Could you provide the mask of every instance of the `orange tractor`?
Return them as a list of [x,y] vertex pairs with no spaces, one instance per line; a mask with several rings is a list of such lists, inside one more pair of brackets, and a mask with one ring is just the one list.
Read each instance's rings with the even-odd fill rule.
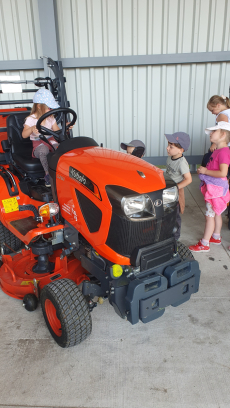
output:
[[[23,112],[10,115],[7,120],[8,139],[3,145],[7,164],[0,165],[0,235],[1,253],[0,284],[3,291],[10,296],[23,300],[24,307],[29,311],[35,310],[40,300],[44,317],[49,330],[55,341],[62,347],[74,346],[88,337],[92,329],[91,312],[95,306],[107,299],[121,318],[135,324],[140,321],[147,323],[163,315],[166,306],[177,306],[188,300],[192,293],[198,292],[200,275],[199,266],[188,249],[181,243],[175,242],[173,236],[176,226],[176,211],[178,203],[178,188],[172,180],[164,176],[163,171],[137,157],[98,146],[95,140],[87,137],[70,138],[67,130],[76,120],[76,113],[68,108],[59,108],[45,114],[38,121],[37,125],[42,141],[49,135],[53,135],[60,144],[57,150],[49,154],[48,159],[51,188],[45,187],[43,169],[39,160],[32,158],[32,142],[21,137],[23,122],[28,113]],[[50,115],[62,115],[62,129],[58,132],[53,132],[40,124]],[[72,121],[66,127],[67,115],[71,115]]]

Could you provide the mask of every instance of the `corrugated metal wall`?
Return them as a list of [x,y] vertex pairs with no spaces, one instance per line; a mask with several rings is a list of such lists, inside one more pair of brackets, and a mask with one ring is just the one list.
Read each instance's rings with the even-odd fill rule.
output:
[[0,60],[5,60],[34,59],[39,58],[42,54],[40,27],[37,0],[0,0]]
[[[202,154],[209,143],[203,132],[205,125],[214,125],[214,119],[206,108],[207,100],[214,94],[227,94],[230,81],[230,63],[184,65],[110,68],[66,69],[65,74],[67,78],[67,92],[72,108],[77,110],[79,119],[74,134],[91,136],[108,147],[118,149],[120,141],[129,141],[134,138],[141,138],[147,144],[147,155],[151,156],[166,155],[164,134],[180,130],[188,132],[193,139],[188,154]],[[59,34],[60,34],[61,57],[84,57],[107,56],[138,55],[164,53],[182,53],[220,51],[229,50],[230,4],[230,0],[57,0]]]
[[[37,59],[42,56],[42,52],[40,28],[38,8],[37,0],[0,0],[0,60],[20,60]],[[20,75],[21,80],[32,80],[37,77],[45,75],[43,71],[37,70],[4,71],[0,70],[0,75]],[[16,94],[4,94],[0,95],[0,100],[25,99],[32,99],[32,93],[18,93]],[[30,84],[26,84],[21,86],[23,89],[34,88],[34,86]],[[12,108],[12,105],[2,107],[5,108]]]
[[[228,94],[230,79],[230,63],[208,63],[202,64],[174,65],[104,68],[65,69],[67,93],[71,106],[78,114],[78,121],[74,129],[74,135],[85,135],[93,137],[99,142],[103,142],[105,146],[118,149],[121,141],[129,141],[134,138],[140,138],[147,144],[147,156],[166,155],[164,134],[180,130],[187,131],[193,139],[188,154],[202,154],[209,143],[203,132],[204,126],[214,124],[214,119],[206,108],[207,100],[214,94]],[[61,58],[135,55],[227,51],[230,47],[230,0],[56,0],[61,54]],[[38,0],[0,0],[0,60],[29,59],[39,58],[42,53],[38,6]],[[21,78],[32,79],[44,73],[37,71],[20,71]],[[32,94],[23,94],[24,99],[30,99]]]

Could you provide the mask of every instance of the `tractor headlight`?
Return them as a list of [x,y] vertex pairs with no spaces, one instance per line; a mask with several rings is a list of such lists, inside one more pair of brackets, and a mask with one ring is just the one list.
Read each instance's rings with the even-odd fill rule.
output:
[[137,221],[143,219],[155,218],[155,211],[154,206],[150,197],[146,194],[138,194],[135,192],[126,188],[117,186],[106,186],[106,190],[110,201],[113,207],[113,211],[120,215],[121,217],[125,216],[129,218],[133,221]]
[[164,207],[168,207],[170,206],[178,200],[178,190],[177,186],[174,186],[163,190],[163,205]]
[[145,218],[154,217],[155,215],[154,207],[150,198],[148,195],[137,195],[139,196],[123,197],[121,201],[121,206],[125,215],[129,217],[134,219],[141,218]]
[[125,215],[129,216],[143,211],[145,207],[146,202],[144,194],[139,196],[129,197],[123,197],[121,203],[122,208],[125,214]]

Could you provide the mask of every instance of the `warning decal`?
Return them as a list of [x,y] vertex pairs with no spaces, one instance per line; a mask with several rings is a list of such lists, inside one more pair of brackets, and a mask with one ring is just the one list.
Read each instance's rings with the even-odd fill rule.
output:
[[14,198],[10,198],[3,200],[2,199],[3,206],[5,210],[5,213],[9,213],[11,212],[18,211],[19,209],[19,207],[18,202],[16,197],[12,197]]

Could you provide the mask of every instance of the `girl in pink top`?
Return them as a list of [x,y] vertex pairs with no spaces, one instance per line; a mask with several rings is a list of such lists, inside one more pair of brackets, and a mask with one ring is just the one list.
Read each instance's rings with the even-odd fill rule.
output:
[[[31,114],[26,118],[22,135],[23,138],[28,138],[29,136],[31,141],[32,139],[33,147],[32,156],[40,159],[40,160],[45,172],[45,185],[50,188],[50,180],[48,170],[47,154],[52,150],[51,146],[43,141],[39,137],[39,133],[36,127],[36,123],[41,116],[46,113],[51,109],[55,109],[59,107],[52,94],[49,90],[45,89],[39,89],[35,94],[33,100],[34,103],[32,109]],[[44,121],[43,126],[54,131],[60,130],[53,116],[50,116]],[[59,145],[56,141],[52,136],[45,136],[54,147],[56,149]]]
[[221,214],[226,208],[229,201],[229,189],[227,177],[228,169],[230,162],[230,151],[228,145],[230,141],[230,123],[221,121],[214,127],[205,129],[205,133],[209,135],[211,142],[217,144],[217,149],[213,152],[207,165],[207,167],[200,166],[197,171],[202,182],[201,187],[201,192],[203,193],[206,205],[206,223],[203,238],[195,245],[190,246],[189,249],[194,252],[207,252],[210,250],[209,245],[211,243],[219,245],[221,244],[221,238],[220,234],[222,226],[222,218]]

